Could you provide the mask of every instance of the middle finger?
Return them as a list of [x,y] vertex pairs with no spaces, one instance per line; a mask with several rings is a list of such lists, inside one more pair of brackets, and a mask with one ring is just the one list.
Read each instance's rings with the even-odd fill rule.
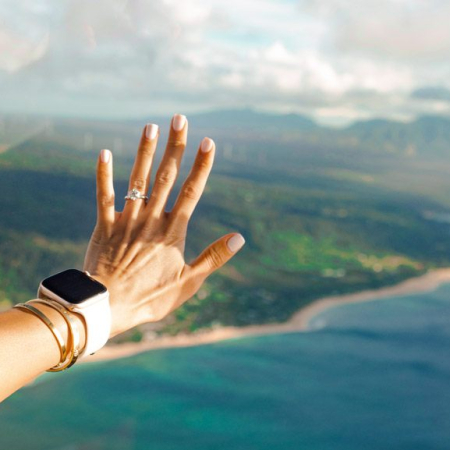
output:
[[176,181],[185,147],[186,147],[188,123],[185,116],[179,115],[175,115],[172,120],[168,141],[164,155],[156,174],[149,200],[146,208],[151,218],[159,219],[164,212],[164,209],[171,191]]

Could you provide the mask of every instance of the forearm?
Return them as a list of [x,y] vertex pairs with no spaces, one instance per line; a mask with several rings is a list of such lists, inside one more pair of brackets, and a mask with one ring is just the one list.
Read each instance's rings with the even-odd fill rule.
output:
[[[1,401],[50,368],[58,364],[60,360],[60,350],[57,342],[50,330],[41,320],[32,314],[16,308],[0,313],[0,401]],[[66,343],[68,338],[68,327],[61,314],[50,307],[40,304],[32,305],[44,313],[52,322],[61,334]],[[80,334],[80,345],[82,349],[85,342],[85,327],[80,316],[75,315]]]

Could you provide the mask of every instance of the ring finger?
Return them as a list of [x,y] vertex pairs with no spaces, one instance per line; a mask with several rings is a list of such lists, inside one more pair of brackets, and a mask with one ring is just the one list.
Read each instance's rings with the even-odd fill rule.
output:
[[[147,195],[150,179],[151,169],[157,144],[159,133],[159,127],[155,124],[147,124],[144,128],[134,165],[131,174],[128,188],[130,192],[133,188],[143,195]],[[143,200],[139,199],[133,201],[129,199],[125,202],[124,213],[126,215],[135,215],[144,204]]]

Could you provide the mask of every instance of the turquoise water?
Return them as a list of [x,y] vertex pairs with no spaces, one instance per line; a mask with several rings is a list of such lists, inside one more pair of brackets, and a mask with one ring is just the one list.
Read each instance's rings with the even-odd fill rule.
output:
[[0,450],[104,449],[200,450],[209,449],[258,450],[262,449],[347,450],[413,450],[450,449],[450,285],[444,285],[435,292],[334,308],[315,318],[312,324],[322,328],[309,332],[240,339],[194,348],[159,350],[116,361],[76,366],[63,374],[47,374],[42,383],[22,390],[0,405]]

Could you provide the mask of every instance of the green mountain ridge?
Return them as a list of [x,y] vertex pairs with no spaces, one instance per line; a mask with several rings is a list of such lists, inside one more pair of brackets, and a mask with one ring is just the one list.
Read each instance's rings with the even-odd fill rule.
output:
[[[356,148],[366,152],[398,153],[408,156],[443,157],[449,149],[450,135],[450,116],[422,116],[410,122],[403,122],[384,119],[375,119],[360,121],[341,129],[325,127],[304,115],[294,114],[278,114],[254,111],[250,109],[212,111],[189,115],[190,136],[198,142],[205,134],[229,141],[250,139],[254,141],[278,138],[282,142],[303,142],[320,146],[321,144],[338,149],[347,148]],[[171,118],[159,116],[122,121],[69,119],[37,118],[31,116],[26,119],[3,117],[3,128],[0,126],[0,145],[24,142],[22,129],[29,129],[28,137],[43,134],[56,141],[87,152],[104,148],[114,148],[121,154],[133,155],[138,135],[146,122],[151,121],[161,125],[162,139],[166,134]],[[133,139],[133,145],[127,145]]]
[[370,146],[371,148],[378,147],[393,152],[409,151],[410,156],[418,153],[424,156],[444,156],[450,153],[450,118],[439,116],[422,116],[409,123],[395,122],[381,119],[359,122],[342,131],[343,133],[357,138],[359,144]]

